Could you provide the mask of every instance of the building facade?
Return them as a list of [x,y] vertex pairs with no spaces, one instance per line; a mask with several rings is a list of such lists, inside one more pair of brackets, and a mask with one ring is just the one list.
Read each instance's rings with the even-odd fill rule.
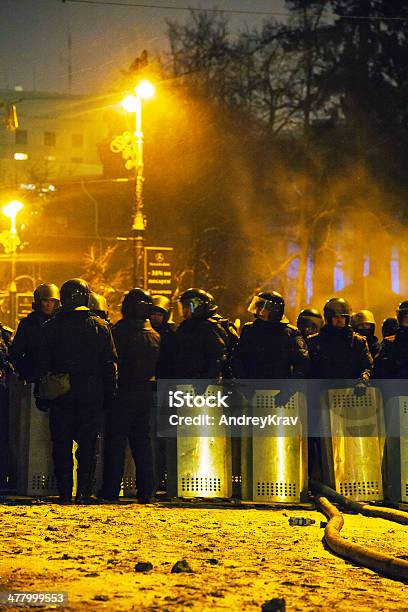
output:
[[[91,97],[65,95],[50,93],[8,90],[0,90],[0,103],[5,116],[0,126],[0,188],[18,188],[20,184],[43,182],[57,180],[68,180],[78,177],[97,177],[102,175],[102,168],[98,153],[98,144],[104,137],[105,127],[97,101]],[[12,113],[12,105],[15,106],[18,123],[18,128],[14,129]]]

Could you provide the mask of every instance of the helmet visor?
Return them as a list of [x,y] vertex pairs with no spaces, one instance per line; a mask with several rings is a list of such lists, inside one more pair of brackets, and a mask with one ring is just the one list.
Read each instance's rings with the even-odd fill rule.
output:
[[199,308],[203,305],[202,299],[198,297],[194,297],[182,301],[178,303],[181,304],[181,315],[185,317],[188,312],[190,316],[194,316],[197,312]]
[[298,326],[299,330],[308,335],[319,332],[322,326],[322,322],[319,318],[315,317],[303,316],[298,321]]
[[255,315],[260,316],[265,313],[272,314],[281,314],[282,310],[282,304],[281,304],[255,296],[252,300],[247,311]]

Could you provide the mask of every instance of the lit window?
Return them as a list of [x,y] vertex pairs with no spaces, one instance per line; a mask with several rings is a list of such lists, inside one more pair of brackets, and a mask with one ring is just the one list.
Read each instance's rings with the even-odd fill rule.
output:
[[309,304],[313,295],[313,260],[310,251],[307,260],[307,266],[305,278],[306,301],[307,304]]
[[365,255],[364,257],[363,264],[363,276],[369,276],[370,272],[370,257],[369,255]]
[[44,132],[44,145],[47,146],[55,146],[56,144],[56,136],[55,132]]
[[83,158],[79,157],[72,157],[71,159],[72,163],[74,163],[78,164],[83,163]]
[[14,159],[20,161],[26,160],[28,159],[28,155],[25,153],[15,153],[14,155]]
[[393,293],[399,294],[400,290],[400,280],[399,259],[399,255],[397,247],[393,247],[391,254],[390,268],[391,276],[391,288]]
[[22,145],[26,145],[28,141],[28,135],[26,130],[21,130],[17,129],[15,133],[15,144]]
[[72,137],[72,146],[75,147],[83,147],[84,141],[84,139],[83,134],[73,134]]
[[56,156],[52,155],[45,156],[45,161],[54,161],[56,160]]
[[343,265],[341,261],[337,261],[334,268],[334,287],[333,287],[335,292],[342,290],[345,286],[345,281],[344,276]]
[[[297,282],[299,274],[299,269],[300,261],[299,257],[295,257],[287,266],[287,273],[286,296],[286,301],[289,307],[293,307],[296,302],[296,298]],[[298,244],[290,241],[287,244],[287,251],[288,255],[295,255],[299,252],[299,248]]]

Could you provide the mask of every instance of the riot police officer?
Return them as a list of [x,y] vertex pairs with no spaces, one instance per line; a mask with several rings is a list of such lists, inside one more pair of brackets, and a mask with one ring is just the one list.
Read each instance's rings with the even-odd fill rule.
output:
[[123,475],[126,444],[128,440],[136,468],[136,484],[139,503],[147,503],[151,500],[155,487],[151,428],[153,412],[154,384],[160,345],[160,336],[151,326],[149,318],[152,301],[150,294],[142,289],[134,288],[125,295],[122,305],[122,318],[113,328],[113,334],[118,353],[118,366],[119,374],[117,406],[109,412],[106,418],[103,485],[98,497],[114,501],[118,498]]
[[90,294],[89,302],[88,306],[91,313],[92,314],[104,320],[109,322],[108,304],[106,298],[102,295],[98,294],[95,292],[91,291]]
[[[175,377],[174,360],[177,326],[172,320],[172,309],[171,300],[165,296],[161,295],[154,295],[152,298],[152,304],[150,312],[150,321],[153,329],[159,333],[160,337],[160,345],[159,356],[157,364],[156,373],[158,379],[167,380]],[[166,487],[166,441],[164,437],[158,437],[157,432],[158,426],[157,419],[154,419],[154,448],[156,481],[158,490],[164,490]],[[155,411],[156,417],[158,416],[156,409]]]
[[309,358],[306,344],[299,330],[290,324],[284,314],[285,303],[283,297],[275,291],[266,291],[257,294],[252,300],[247,310],[255,316],[255,321],[244,324],[233,359],[233,368],[236,378],[257,379],[269,379],[304,378],[308,374]]
[[394,335],[384,338],[381,344],[380,350],[375,361],[375,374],[377,378],[404,379],[408,378],[408,300],[400,303],[396,312],[398,323],[398,329]]
[[37,381],[39,376],[38,367],[39,363],[38,358],[38,353],[41,337],[43,324],[48,320],[53,317],[60,305],[60,293],[58,288],[55,284],[49,283],[42,283],[34,291],[34,300],[32,304],[33,311],[26,317],[21,320],[18,327],[10,349],[10,360],[19,376],[27,382],[33,382]]
[[[73,466],[72,447],[74,439],[78,444],[77,455],[78,465],[76,502],[88,502],[92,492],[97,437],[101,431],[104,405],[109,407],[115,399],[117,388],[117,357],[109,325],[99,318],[92,315],[88,307],[90,291],[87,282],[77,277],[64,283],[61,288],[61,310],[51,319],[44,324],[40,353],[40,367],[42,375],[49,373],[49,382],[57,380],[57,374],[64,379],[63,389],[49,397],[50,429],[53,448],[53,458],[59,493],[61,503],[71,501],[73,481]],[[48,383],[44,382],[40,385],[40,393],[47,398],[50,394],[47,388]]]
[[177,327],[171,316],[172,312],[170,299],[165,296],[159,295],[152,296],[152,305],[150,311],[150,322],[153,328],[160,336],[160,348],[157,366],[157,378],[166,379],[170,379],[174,377],[174,363],[175,341],[176,339],[175,334]]
[[297,327],[301,333],[305,340],[309,336],[319,332],[323,324],[323,318],[319,310],[312,308],[308,308],[302,310],[299,314],[297,320]]
[[[324,318],[325,322],[319,333],[312,335],[307,340],[311,362],[311,378],[318,379],[327,379],[323,385],[324,390],[331,385],[330,379],[334,381],[335,387],[351,384],[337,379],[351,380],[354,387],[354,394],[358,397],[365,395],[372,371],[373,360],[365,338],[353,331],[350,325],[351,309],[347,301],[342,298],[332,298],[325,303],[324,310]],[[328,479],[328,483],[332,485],[329,467],[332,463],[332,455],[330,438],[324,432],[328,424],[320,431],[321,425],[326,422],[325,412],[318,409],[320,403],[321,383],[317,383],[316,388],[312,381],[309,386],[309,442],[309,473],[318,479]],[[314,436],[313,432],[319,432],[319,436]]]
[[177,342],[175,366],[176,377],[180,379],[220,379],[227,357],[227,338],[225,332],[212,317],[214,304],[212,298],[206,291],[196,288],[191,288],[181,294],[180,299],[184,319],[179,326],[176,333]]
[[374,359],[378,352],[380,347],[378,339],[375,335],[375,330],[376,324],[373,313],[368,310],[362,310],[353,314],[351,318],[351,326],[355,332],[366,338],[370,352],[373,358]]
[[353,331],[350,325],[351,310],[347,301],[342,298],[332,298],[325,303],[324,310],[325,323],[318,334],[308,337],[308,344],[311,361],[311,372],[312,378],[321,379],[355,379],[355,395],[364,395],[372,372],[373,361],[365,338]]

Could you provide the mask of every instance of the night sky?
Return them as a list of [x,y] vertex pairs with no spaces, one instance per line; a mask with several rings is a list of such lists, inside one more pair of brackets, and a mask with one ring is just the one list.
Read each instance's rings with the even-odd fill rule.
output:
[[[120,69],[128,67],[132,61],[145,48],[151,53],[166,50],[166,18],[184,22],[188,16],[188,11],[78,4],[56,0],[0,0],[0,90],[21,86],[26,90],[68,92],[68,31],[71,31],[72,49],[72,93],[103,94],[118,77]],[[206,8],[284,12],[284,0],[217,0],[211,1],[199,0],[145,0],[144,4],[155,4],[179,7],[188,6]],[[231,24],[233,31],[262,24],[265,16],[231,15]],[[126,0],[130,3],[144,0]],[[110,0],[116,2],[124,2],[124,0]]]

